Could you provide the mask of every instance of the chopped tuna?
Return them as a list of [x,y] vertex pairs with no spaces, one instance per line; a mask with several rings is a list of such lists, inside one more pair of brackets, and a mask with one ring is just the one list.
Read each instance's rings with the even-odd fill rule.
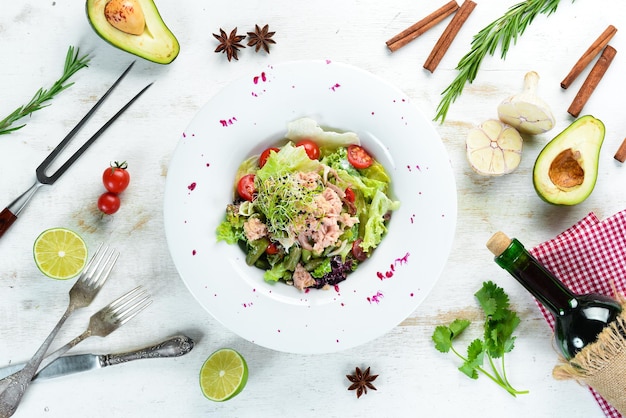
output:
[[256,217],[251,217],[244,223],[243,227],[246,237],[249,241],[253,241],[267,236],[268,232],[267,226],[259,219]]
[[292,278],[294,286],[295,287],[301,290],[303,290],[316,284],[315,280],[307,270],[303,267],[301,263],[298,263],[293,274]]

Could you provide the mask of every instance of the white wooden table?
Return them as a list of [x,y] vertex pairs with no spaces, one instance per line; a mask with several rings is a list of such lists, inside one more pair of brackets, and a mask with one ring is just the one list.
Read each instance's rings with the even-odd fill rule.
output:
[[[101,241],[113,242],[122,254],[111,281],[124,290],[143,283],[155,297],[151,309],[105,339],[91,338],[77,348],[77,352],[112,352],[149,344],[176,333],[187,333],[198,341],[191,354],[177,359],[153,360],[33,384],[15,416],[23,417],[136,417],[185,416],[254,417],[284,416],[303,417],[456,417],[461,416],[506,417],[604,417],[588,390],[572,382],[555,381],[550,375],[557,358],[550,331],[527,292],[494,263],[483,243],[500,228],[531,246],[556,235],[593,210],[602,218],[626,208],[626,167],[612,159],[626,132],[622,100],[626,95],[624,37],[619,31],[611,43],[619,54],[584,110],[603,120],[607,128],[597,186],[589,199],[575,207],[553,207],[542,202],[533,191],[531,172],[536,156],[544,144],[573,121],[566,111],[587,72],[565,91],[558,84],[581,54],[609,24],[626,31],[626,7],[621,0],[562,2],[554,15],[537,17],[505,59],[487,57],[475,81],[452,107],[444,124],[434,123],[448,151],[458,187],[458,227],[451,254],[439,282],[424,303],[388,334],[360,347],[328,355],[292,355],[269,350],[246,341],[222,326],[200,307],[176,273],[163,232],[162,201],[169,160],[182,132],[198,109],[230,81],[266,64],[303,59],[330,59],[358,66],[398,85],[429,118],[434,117],[441,91],[454,79],[456,62],[468,51],[473,34],[506,11],[515,1],[481,0],[433,75],[421,67],[449,19],[392,55],[384,42],[445,2],[375,1],[358,0],[301,2],[288,0],[217,2],[159,0],[158,5],[163,18],[181,43],[181,54],[171,65],[162,66],[139,59],[115,99],[109,101],[82,133],[83,139],[105,120],[107,113],[150,80],[156,83],[54,187],[43,189],[0,242],[0,365],[26,360],[39,346],[65,308],[66,295],[73,281],[59,282],[43,277],[33,262],[32,243],[43,229],[62,225],[80,232],[91,247]],[[33,183],[35,168],[134,57],[103,42],[89,27],[83,2],[64,0],[4,2],[0,16],[0,118],[24,102],[40,87],[49,86],[60,75],[67,47],[72,44],[93,55],[90,67],[74,76],[75,85],[55,98],[51,106],[30,116],[24,129],[0,139],[0,204],[2,208]],[[473,296],[484,280],[494,280],[506,290],[522,319],[515,348],[508,358],[508,377],[517,388],[531,391],[515,399],[483,377],[474,382],[457,371],[457,359],[436,352],[430,338],[435,326],[461,316],[476,320],[472,333],[479,336],[481,315]],[[495,115],[499,101],[522,88],[523,75],[532,69],[540,74],[539,94],[551,105],[558,123],[553,131],[526,142],[521,166],[512,174],[496,179],[473,174],[465,159],[465,136],[469,128]],[[238,349],[249,362],[250,376],[246,389],[234,399],[219,405],[204,398],[197,383],[200,367],[210,353],[223,346]],[[276,33],[270,56],[244,49],[236,62],[214,53],[216,42],[211,33],[238,27],[242,33],[267,22]],[[132,178],[118,214],[101,220],[95,203],[102,190],[100,174],[111,160],[128,160]],[[356,366],[373,368],[378,390],[357,400],[345,377]],[[60,342],[82,331],[90,312],[78,312],[61,332]],[[103,291],[102,301],[116,296],[119,290],[109,284]]]

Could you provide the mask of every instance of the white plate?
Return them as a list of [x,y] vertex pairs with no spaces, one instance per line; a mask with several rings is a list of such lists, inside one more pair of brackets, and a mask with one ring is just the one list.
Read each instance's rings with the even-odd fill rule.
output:
[[[276,350],[297,353],[328,353],[360,345],[384,334],[409,316],[425,298],[438,279],[449,255],[456,225],[456,187],[447,154],[434,128],[401,91],[367,72],[351,66],[327,61],[305,61],[269,66],[230,84],[208,102],[196,115],[182,136],[171,161],[167,177],[164,207],[165,230],[171,255],[182,279],[200,304],[227,328],[253,343]],[[387,235],[371,257],[335,289],[303,292],[282,283],[264,283],[261,270],[246,265],[243,252],[238,246],[215,241],[215,229],[223,219],[226,205],[232,201],[234,175],[239,164],[250,155],[261,151],[283,137],[288,122],[304,116],[317,120],[322,126],[357,132],[364,146],[390,171],[394,196],[401,201],[401,208],[393,213]]]

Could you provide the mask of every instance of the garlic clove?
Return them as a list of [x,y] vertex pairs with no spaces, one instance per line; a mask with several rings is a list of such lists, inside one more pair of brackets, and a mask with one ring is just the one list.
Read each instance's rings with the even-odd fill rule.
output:
[[104,11],[106,19],[112,26],[123,32],[133,35],[141,35],[145,29],[145,17],[141,6],[137,0],[110,0],[106,5]]
[[524,80],[524,87],[523,91],[504,100],[498,107],[498,116],[501,121],[515,128],[522,133],[533,135],[546,132],[553,128],[555,124],[555,119],[548,104],[536,95],[536,91],[539,79],[539,76],[534,70],[526,74]]
[[521,161],[521,157],[523,141],[521,136],[516,129],[498,120],[491,119],[484,122],[479,126],[469,131],[466,140],[466,153],[468,161],[473,170],[479,174],[490,176],[498,176],[510,173],[518,167]]

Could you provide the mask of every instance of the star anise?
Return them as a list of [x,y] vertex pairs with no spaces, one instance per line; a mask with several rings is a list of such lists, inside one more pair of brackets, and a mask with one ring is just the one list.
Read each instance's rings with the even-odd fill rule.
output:
[[267,24],[262,28],[255,24],[255,32],[247,32],[249,39],[247,45],[255,47],[255,52],[258,52],[261,48],[269,54],[270,50],[269,45],[277,43],[272,39],[271,39],[275,32],[269,32],[269,25]]
[[363,394],[367,394],[367,389],[377,390],[372,383],[379,375],[370,375],[370,366],[364,371],[362,372],[360,368],[356,367],[355,373],[351,375],[345,375],[352,384],[348,388],[348,390],[356,390],[357,399]]
[[240,43],[245,37],[245,35],[237,35],[237,28],[234,28],[228,36],[225,31],[220,28],[220,35],[214,34],[213,35],[220,43],[214,52],[219,53],[219,52],[226,53],[228,61],[232,59],[238,60],[237,54],[240,48],[245,48],[245,46]]

